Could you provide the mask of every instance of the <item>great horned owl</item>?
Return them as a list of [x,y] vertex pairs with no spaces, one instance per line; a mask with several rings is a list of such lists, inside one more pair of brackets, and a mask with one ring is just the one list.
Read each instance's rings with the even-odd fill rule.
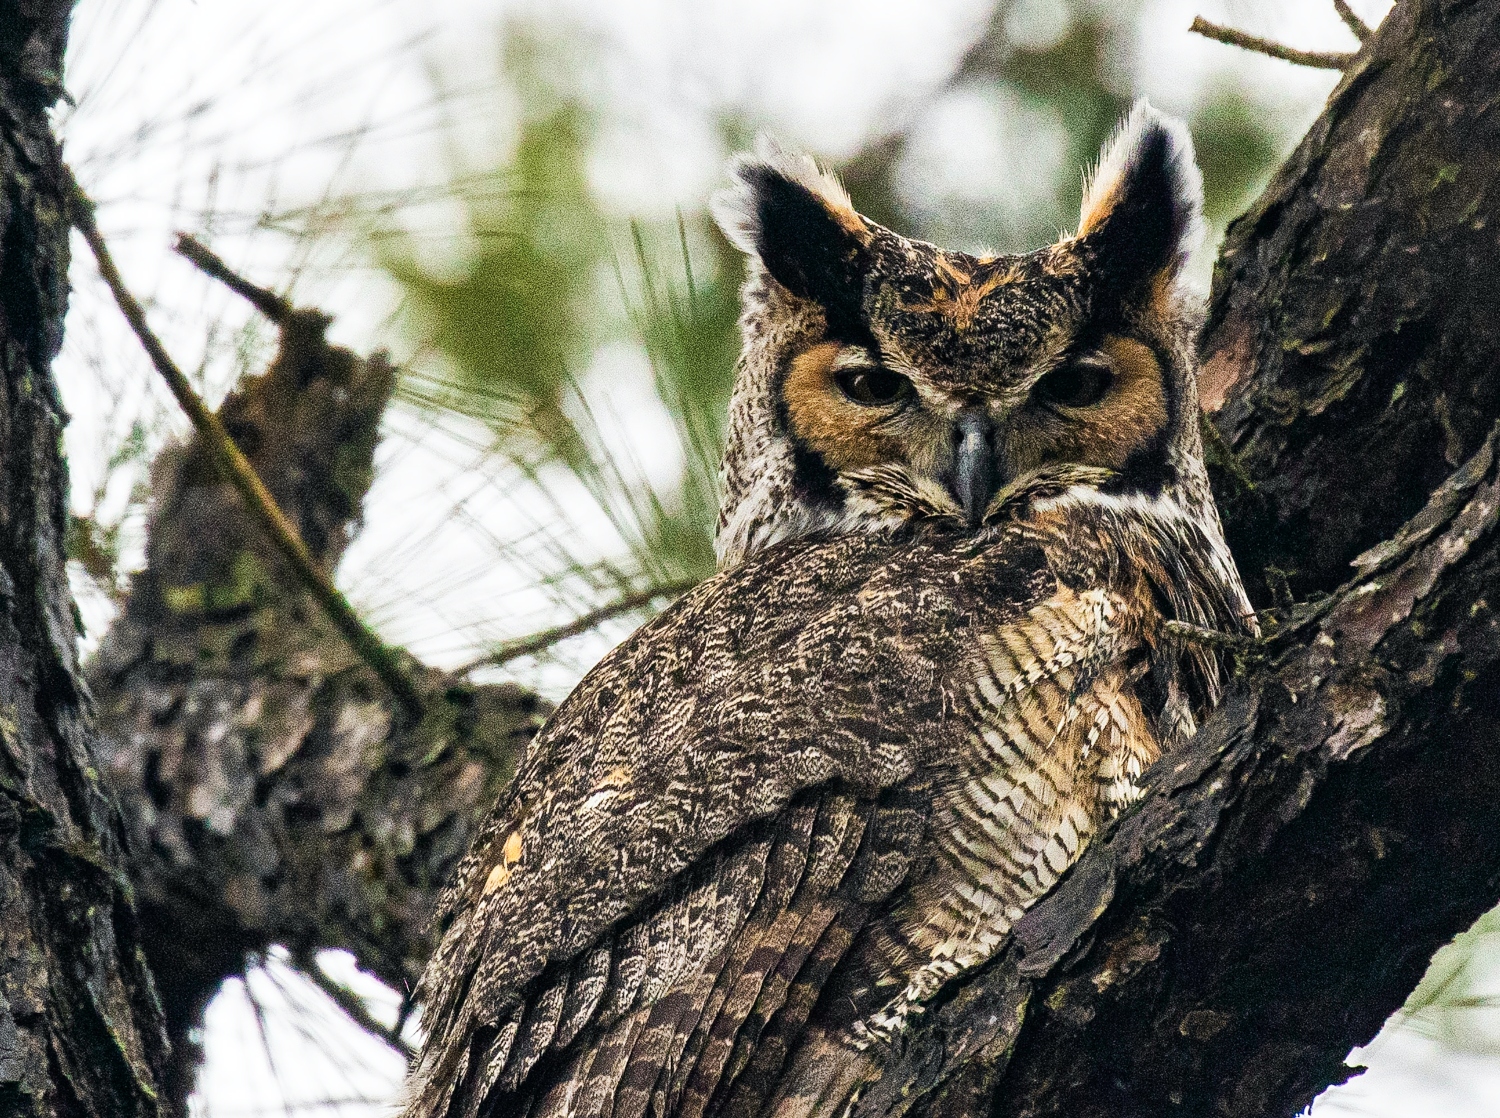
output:
[[721,225],[750,258],[718,536],[721,571],[618,647],[569,696],[536,738],[515,781],[462,864],[440,910],[442,939],[419,988],[429,1035],[410,1085],[410,1118],[839,1114],[872,1071],[872,1049],[911,1029],[942,987],[993,955],[1015,921],[1066,872],[1100,826],[1137,796],[1139,775],[1217,700],[1221,666],[1205,645],[1174,640],[1166,621],[1242,633],[1255,625],[1213,507],[1202,462],[1190,315],[1177,275],[1199,231],[1201,187],[1186,129],[1140,104],[1108,145],[1086,191],[1078,233],[1029,255],[977,257],[907,239],[859,215],[835,178],[771,147],[736,163],[736,188],[718,202]]

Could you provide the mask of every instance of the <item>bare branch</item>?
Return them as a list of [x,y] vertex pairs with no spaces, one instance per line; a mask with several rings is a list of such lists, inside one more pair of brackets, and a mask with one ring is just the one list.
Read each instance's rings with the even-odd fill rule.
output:
[[465,675],[482,667],[499,666],[519,658],[543,651],[567,639],[584,633],[611,619],[640,608],[660,598],[676,598],[697,585],[696,580],[683,580],[678,582],[659,585],[625,595],[616,601],[586,613],[570,622],[506,643],[459,669],[457,674]]
[[388,1027],[372,1015],[359,996],[324,973],[311,955],[299,955],[296,959],[299,972],[331,1000],[359,1027],[375,1036],[410,1059],[416,1050],[400,1036],[404,1025],[407,1001],[403,1001],[403,1015],[399,1016],[395,1028]]
[[1258,639],[1239,634],[1225,632],[1175,620],[1170,620],[1165,623],[1165,629],[1170,635],[1186,642],[1217,648],[1240,650],[1251,648],[1260,643]]
[[1359,41],[1363,42],[1373,33],[1373,29],[1362,20],[1352,9],[1346,0],[1333,0],[1334,7],[1340,17]]
[[94,207],[69,170],[65,170],[71,221],[88,242],[102,275],[129,325],[205,443],[226,480],[234,486],[265,533],[356,654],[382,680],[414,722],[420,720],[424,705],[413,683],[393,653],[365,623],[308,552],[295,526],[289,521],[217,416],[201,399],[150,328],[140,304],[126,286],[94,220]]
[[1207,21],[1200,16],[1194,18],[1189,31],[1229,45],[1260,53],[1296,64],[1316,68],[1343,70],[1355,55],[1349,52],[1315,52],[1296,49]]
[[209,276],[220,281],[248,301],[267,318],[278,324],[285,322],[292,312],[292,306],[287,300],[271,291],[253,283],[232,270],[214,253],[189,234],[178,233],[175,250]]

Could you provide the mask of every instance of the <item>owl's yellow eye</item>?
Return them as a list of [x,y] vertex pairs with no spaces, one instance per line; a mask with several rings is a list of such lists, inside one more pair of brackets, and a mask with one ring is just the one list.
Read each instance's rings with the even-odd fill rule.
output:
[[835,380],[840,390],[849,400],[864,406],[888,406],[903,399],[912,388],[907,378],[887,369],[872,366],[846,369],[835,374]]
[[1114,373],[1108,365],[1092,361],[1079,361],[1071,363],[1044,376],[1033,388],[1033,396],[1043,404],[1072,408],[1088,407],[1101,402],[1114,383]]

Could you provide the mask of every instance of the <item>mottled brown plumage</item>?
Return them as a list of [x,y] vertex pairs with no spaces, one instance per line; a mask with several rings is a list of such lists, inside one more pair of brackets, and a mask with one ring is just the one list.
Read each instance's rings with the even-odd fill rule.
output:
[[1114,141],[1086,198],[1079,235],[1028,256],[979,259],[906,240],[864,219],[811,163],[772,151],[742,162],[720,219],[753,260],[744,315],[745,351],[732,409],[720,534],[721,571],[615,650],[569,696],[537,738],[513,786],[461,867],[440,915],[445,933],[420,987],[429,1035],[410,1089],[410,1117],[836,1115],[862,1088],[871,1049],[911,1028],[944,984],[990,957],[1026,908],[1057,883],[1099,827],[1136,797],[1139,775],[1217,699],[1220,666],[1208,650],[1172,639],[1167,620],[1236,632],[1254,627],[1203,478],[1188,321],[1174,280],[1197,223],[1198,186],[1185,133],[1141,106]]

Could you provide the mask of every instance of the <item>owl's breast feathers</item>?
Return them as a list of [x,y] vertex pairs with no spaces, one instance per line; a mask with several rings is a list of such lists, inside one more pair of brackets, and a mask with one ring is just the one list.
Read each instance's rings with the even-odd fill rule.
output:
[[1243,595],[1187,518],[1149,502],[1125,503],[1079,489],[984,532],[790,541],[707,581],[607,657],[568,697],[536,740],[515,783],[460,868],[440,914],[445,933],[420,987],[430,1038],[412,1083],[409,1115],[581,1115],[816,1113],[803,1075],[796,1097],[776,1094],[785,1068],[813,1058],[835,1079],[833,1049],[857,1066],[860,1046],[898,1032],[946,980],[990,956],[1023,910],[1054,885],[1100,825],[1136,795],[1136,778],[1215,696],[1217,665],[1165,637],[1163,609],[1191,623],[1232,630],[1245,625]]

